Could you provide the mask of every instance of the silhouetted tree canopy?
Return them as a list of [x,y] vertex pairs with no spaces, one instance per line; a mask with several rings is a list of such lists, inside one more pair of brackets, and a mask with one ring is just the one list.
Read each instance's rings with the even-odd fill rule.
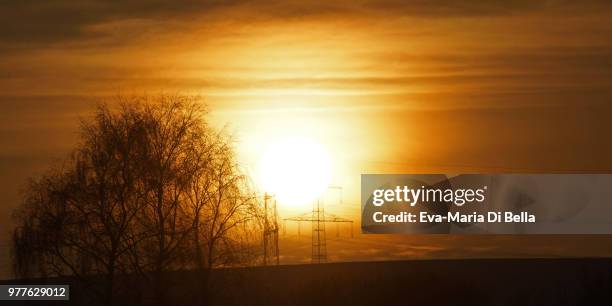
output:
[[207,124],[205,110],[195,98],[180,96],[159,96],[152,100],[145,98],[121,99],[118,107],[99,106],[92,119],[82,121],[80,140],[70,157],[61,167],[30,181],[23,195],[23,204],[15,213],[17,227],[14,232],[14,267],[19,276],[71,276],[90,282],[93,276],[103,284],[96,292],[104,302],[110,304],[117,288],[117,276],[134,275],[153,289],[158,300],[163,303],[165,287],[164,272],[182,269],[209,269],[219,266],[246,264],[254,258],[253,248],[256,244],[258,207],[246,177],[238,170],[229,137]]

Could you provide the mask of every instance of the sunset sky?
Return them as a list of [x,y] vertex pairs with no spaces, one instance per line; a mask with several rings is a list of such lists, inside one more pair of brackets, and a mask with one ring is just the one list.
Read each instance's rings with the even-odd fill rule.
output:
[[[170,93],[199,95],[210,108],[210,121],[234,134],[240,164],[251,174],[268,145],[284,137],[303,136],[323,145],[331,156],[331,184],[343,187],[343,205],[333,208],[339,214],[357,219],[359,208],[359,177],[360,173],[612,172],[612,6],[609,1],[464,1],[188,1],[15,1],[2,5],[0,19],[0,278],[8,277],[9,234],[12,228],[11,212],[19,202],[19,190],[27,180],[64,159],[76,142],[80,116],[87,116],[99,101],[113,101],[113,96]],[[371,260],[413,258],[517,256],[612,256],[612,237],[537,237],[361,236],[330,242],[329,255],[332,260]],[[310,259],[310,241],[287,241],[286,262],[298,262]],[[310,209],[306,206],[280,209],[284,214],[296,214]]]

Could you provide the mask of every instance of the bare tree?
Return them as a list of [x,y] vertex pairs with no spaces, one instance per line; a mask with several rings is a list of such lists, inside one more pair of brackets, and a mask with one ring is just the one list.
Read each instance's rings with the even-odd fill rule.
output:
[[151,285],[160,304],[164,304],[167,284],[163,276],[169,271],[187,268],[197,268],[208,271],[218,265],[230,265],[243,262],[242,250],[249,247],[245,234],[257,215],[257,204],[245,177],[239,171],[233,155],[230,138],[206,125],[204,108],[196,100],[188,97],[162,96],[151,102],[144,98],[123,101],[115,111],[105,105],[100,106],[91,122],[82,122],[81,140],[65,167],[30,183],[24,194],[24,204],[14,213],[19,225],[14,232],[14,256],[15,270],[21,275],[37,274],[42,276],[71,275],[85,281],[95,276],[103,280],[100,295],[107,304],[112,304],[118,275],[136,275]]
[[115,276],[121,269],[124,273],[127,268],[122,265],[121,258],[128,250],[125,240],[127,231],[133,226],[135,218],[145,203],[137,180],[142,172],[142,165],[136,161],[143,151],[143,129],[141,115],[134,109],[125,104],[120,112],[113,115],[105,105],[99,108],[92,123],[82,122],[81,145],[74,151],[65,168],[31,183],[25,193],[25,203],[16,215],[21,224],[14,234],[16,262],[22,275],[33,264],[44,272],[56,275],[73,275],[85,282],[85,275],[102,275],[104,279],[103,290],[99,293],[103,301],[110,304],[113,296]]

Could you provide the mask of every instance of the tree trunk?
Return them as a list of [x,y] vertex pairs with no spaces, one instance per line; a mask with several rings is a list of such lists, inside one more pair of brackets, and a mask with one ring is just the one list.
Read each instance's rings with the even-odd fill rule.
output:
[[106,278],[104,293],[105,297],[105,304],[110,306],[113,302],[114,285],[115,271],[114,263],[111,263]]

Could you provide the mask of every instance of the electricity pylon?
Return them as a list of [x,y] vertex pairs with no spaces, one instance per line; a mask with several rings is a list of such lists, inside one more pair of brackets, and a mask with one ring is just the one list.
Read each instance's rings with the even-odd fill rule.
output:
[[311,224],[312,226],[312,263],[321,263],[327,261],[326,236],[325,227],[325,220],[324,207],[319,199],[313,205]]
[[[312,226],[312,252],[311,263],[323,263],[327,261],[326,234],[325,223],[350,223],[351,227],[351,239],[353,236],[353,220],[348,219],[329,214],[325,214],[324,207],[324,201],[318,200],[313,203],[312,212],[310,218],[307,214],[283,219],[284,222],[289,221],[293,221],[298,223],[298,234],[299,236],[301,222],[310,222]],[[339,230],[336,226],[336,236],[339,236]],[[333,189],[342,189],[339,187],[329,187]],[[342,203],[341,198],[339,203]]]
[[279,255],[278,232],[277,212],[276,201],[273,197],[266,192],[264,195],[264,217],[263,246],[264,250],[263,259],[263,265],[266,266],[270,260],[269,256],[270,257],[275,257],[275,264],[279,266]]

